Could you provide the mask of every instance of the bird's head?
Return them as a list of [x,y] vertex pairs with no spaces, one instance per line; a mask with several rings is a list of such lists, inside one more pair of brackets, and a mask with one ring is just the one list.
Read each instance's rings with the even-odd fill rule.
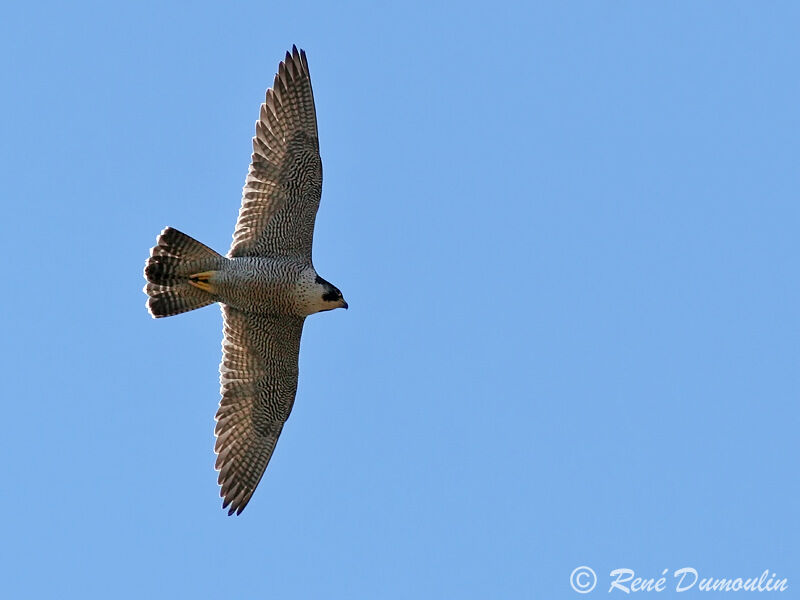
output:
[[313,312],[319,312],[341,308],[347,309],[348,305],[339,289],[335,286],[317,275],[315,275],[314,287]]

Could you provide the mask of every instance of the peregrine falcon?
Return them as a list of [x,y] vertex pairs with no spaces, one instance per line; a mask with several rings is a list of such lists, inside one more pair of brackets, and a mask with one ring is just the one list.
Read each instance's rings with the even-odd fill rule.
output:
[[294,402],[297,387],[299,345],[305,317],[315,313],[348,306],[339,289],[318,275],[312,263],[312,243],[315,218],[321,198],[322,171],[314,100],[305,52],[294,47],[279,65],[272,88],[268,89],[256,123],[253,150],[231,248],[225,257],[180,231],[167,227],[159,235],[144,269],[148,312],[155,318],[171,316],[220,302],[223,318],[222,360],[220,366],[221,401],[216,416],[216,465],[221,497],[229,515],[242,513],[263,475]]

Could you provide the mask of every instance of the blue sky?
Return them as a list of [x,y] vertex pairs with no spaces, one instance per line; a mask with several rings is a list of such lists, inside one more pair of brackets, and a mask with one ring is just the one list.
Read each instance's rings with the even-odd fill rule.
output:
[[[6,7],[0,28],[3,82],[0,158],[5,217],[2,221],[5,383],[0,571],[7,597],[454,598],[606,598],[612,568],[629,568],[645,578],[688,566],[707,577],[756,577],[766,568],[800,588],[800,522],[797,509],[800,408],[798,247],[799,7],[790,2],[579,2],[464,4],[406,2],[381,9],[371,3],[41,3]],[[351,309],[309,317],[303,337],[297,402],[263,482],[242,517],[230,518],[221,509],[213,463],[213,418],[218,400],[221,318],[215,307],[155,322],[145,313],[141,269],[158,231],[170,224],[225,253],[230,243],[259,105],[283,54],[294,42],[308,52],[317,105],[325,179],[315,238],[315,266],[344,292]],[[581,597],[570,588],[569,573],[581,564],[598,572],[597,590]]]

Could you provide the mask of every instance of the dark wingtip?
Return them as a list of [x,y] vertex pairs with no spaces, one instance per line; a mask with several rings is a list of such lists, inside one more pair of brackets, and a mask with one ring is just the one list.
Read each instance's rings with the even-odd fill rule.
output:
[[224,509],[228,508],[227,513],[228,516],[239,516],[243,511],[247,503],[236,505],[238,504],[231,504],[229,508],[228,507],[229,501],[224,501],[222,508]]
[[308,64],[305,49],[299,48],[294,43],[290,52],[287,52],[287,61],[291,60],[298,68],[300,72],[304,72],[308,76]]

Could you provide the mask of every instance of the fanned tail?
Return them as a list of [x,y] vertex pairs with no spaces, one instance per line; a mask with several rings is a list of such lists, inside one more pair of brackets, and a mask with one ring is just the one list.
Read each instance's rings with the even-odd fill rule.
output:
[[147,301],[147,309],[154,318],[170,316],[196,309],[214,303],[216,298],[203,283],[226,259],[213,250],[189,236],[171,227],[166,227],[158,237],[156,246],[152,248],[150,257],[146,262],[144,273],[147,283],[144,290],[149,297]]

